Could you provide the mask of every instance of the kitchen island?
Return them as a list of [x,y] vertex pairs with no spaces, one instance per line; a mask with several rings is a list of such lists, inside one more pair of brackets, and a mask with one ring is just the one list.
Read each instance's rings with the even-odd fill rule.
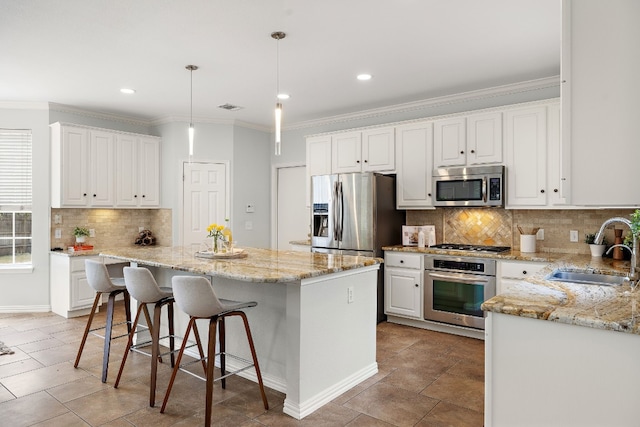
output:
[[573,270],[589,270],[609,274],[626,274],[630,263],[586,256],[568,255],[554,261],[535,275],[484,303],[482,308],[487,312],[485,335],[485,425],[495,427],[506,426],[637,426],[640,422],[640,408],[637,404],[637,390],[640,383],[640,325],[638,321],[640,302],[640,290],[631,288],[628,282],[618,286],[609,286],[556,282],[545,279],[554,269]]
[[[170,286],[171,277],[179,274],[202,275],[210,277],[217,295],[221,298],[243,301],[255,301],[259,304],[247,312],[265,385],[286,394],[283,412],[297,419],[301,419],[344,392],[377,373],[376,352],[376,296],[377,274],[381,260],[374,258],[244,248],[247,258],[227,259],[205,259],[196,257],[190,249],[181,247],[137,247],[100,250],[102,256],[150,268],[161,286]],[[227,325],[227,351],[250,360],[242,326],[229,321]],[[176,329],[178,333],[186,329],[187,315],[176,311]],[[249,370],[241,374],[255,381],[255,371]]]

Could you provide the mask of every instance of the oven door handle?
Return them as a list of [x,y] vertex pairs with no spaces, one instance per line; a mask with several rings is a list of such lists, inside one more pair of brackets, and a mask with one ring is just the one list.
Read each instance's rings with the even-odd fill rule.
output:
[[463,282],[471,284],[484,283],[489,283],[490,278],[483,276],[476,276],[470,277],[470,275],[460,274],[441,274],[429,271],[427,273],[429,277],[451,281]]

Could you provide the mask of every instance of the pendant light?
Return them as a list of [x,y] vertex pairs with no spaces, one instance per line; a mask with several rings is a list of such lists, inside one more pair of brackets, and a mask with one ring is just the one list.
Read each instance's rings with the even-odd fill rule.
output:
[[282,104],[279,99],[285,99],[289,96],[280,94],[279,85],[279,41],[287,36],[284,32],[271,32],[271,37],[277,41],[276,79],[277,93],[277,99],[275,110],[275,155],[278,156],[281,154],[281,133],[282,111]]
[[193,107],[193,71],[198,70],[198,66],[194,65],[187,65],[185,68],[190,71],[190,78],[191,82],[190,93],[190,122],[188,131],[189,149],[189,160],[190,162],[193,155],[194,137],[193,114],[192,115]]

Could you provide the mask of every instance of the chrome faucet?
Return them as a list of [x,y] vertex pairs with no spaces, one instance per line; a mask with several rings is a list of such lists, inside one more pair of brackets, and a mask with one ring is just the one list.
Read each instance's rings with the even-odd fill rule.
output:
[[[627,248],[631,253],[631,257],[629,278],[633,286],[638,280],[638,274],[639,266],[637,265],[638,257],[637,258],[638,250],[638,240],[635,234],[632,233],[633,240],[632,243],[632,249],[625,245],[618,244],[611,247],[607,252],[607,253],[616,246]],[[594,241],[595,244],[602,244],[604,237],[604,229],[613,223],[621,223],[627,225],[631,230],[631,220],[621,217],[614,217],[609,219],[608,219],[601,225],[600,229],[596,235]]]

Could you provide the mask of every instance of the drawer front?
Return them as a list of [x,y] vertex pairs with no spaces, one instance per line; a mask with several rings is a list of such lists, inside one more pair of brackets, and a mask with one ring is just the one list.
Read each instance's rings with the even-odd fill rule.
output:
[[500,272],[500,277],[506,278],[510,278],[521,279],[528,277],[535,274],[548,265],[544,263],[530,262],[513,262],[501,261],[500,264],[501,271]]
[[403,252],[385,252],[385,265],[391,267],[395,267],[415,269],[423,269],[424,267],[423,261],[424,255],[420,254],[414,254]]

